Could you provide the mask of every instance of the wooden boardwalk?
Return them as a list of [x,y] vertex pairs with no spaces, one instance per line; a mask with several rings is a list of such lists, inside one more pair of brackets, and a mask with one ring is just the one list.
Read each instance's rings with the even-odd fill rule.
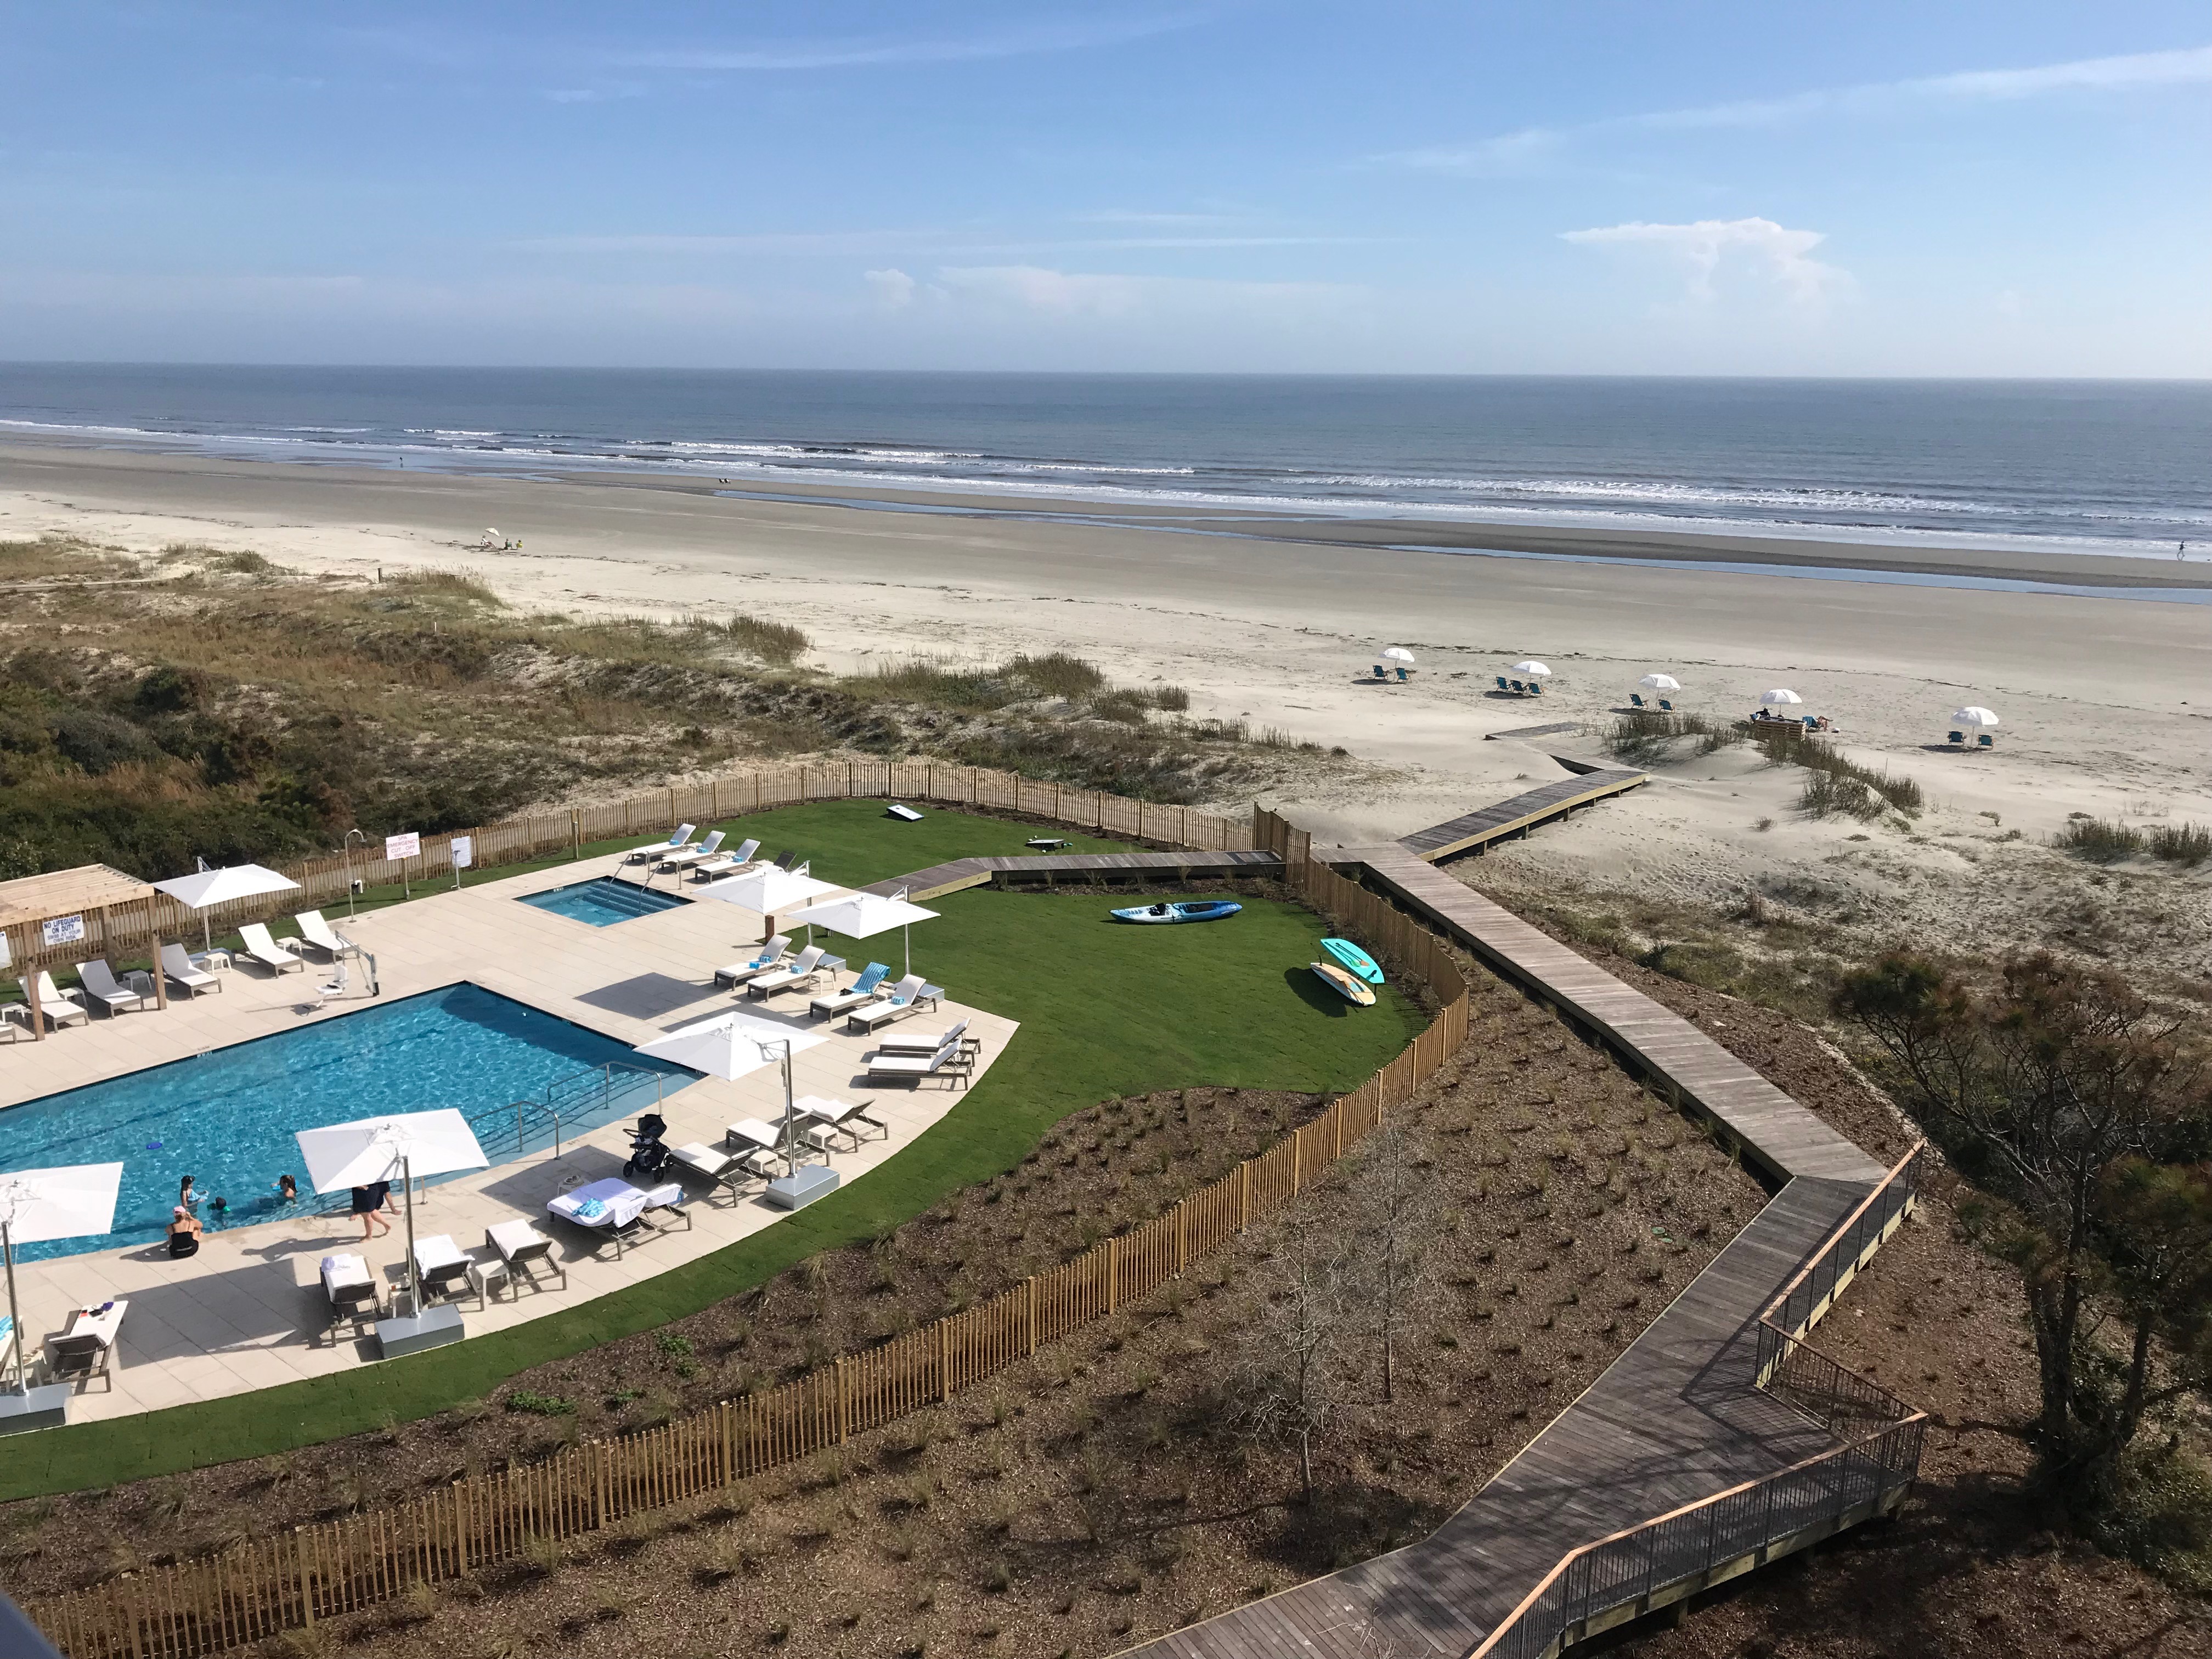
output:
[[1282,860],[1276,854],[1261,848],[1224,851],[1177,851],[1111,854],[975,857],[956,860],[872,884],[863,890],[889,896],[903,890],[910,901],[917,902],[980,885],[1027,880],[1187,879],[1194,875],[1263,874],[1279,871]]
[[1239,1608],[1133,1650],[1145,1659],[1392,1659],[1470,1654],[1570,1551],[1826,1451],[1836,1443],[1822,1428],[1754,1386],[1759,1316],[1884,1176],[1883,1168],[1690,1024],[1432,866],[1412,837],[1405,843],[1317,851],[1324,862],[1361,866],[1369,879],[1498,970],[1591,1027],[1694,1111],[1721,1125],[1781,1191],[1599,1378],[1439,1529],[1419,1543]]
[[1431,862],[1481,849],[1548,821],[1648,782],[1648,774],[1637,770],[1600,769],[1549,784],[1400,839],[1397,844]]

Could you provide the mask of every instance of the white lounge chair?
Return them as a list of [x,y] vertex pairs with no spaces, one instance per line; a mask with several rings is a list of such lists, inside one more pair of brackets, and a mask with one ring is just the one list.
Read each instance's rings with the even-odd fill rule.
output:
[[632,849],[624,855],[624,863],[651,862],[671,856],[684,850],[690,845],[696,826],[688,823],[680,825],[664,841],[644,844]]
[[333,1326],[342,1320],[359,1320],[365,1313],[373,1319],[381,1315],[380,1293],[374,1278],[362,1257],[354,1253],[337,1253],[321,1258],[320,1278]]
[[853,1010],[847,1016],[848,1030],[871,1033],[881,1026],[902,1018],[915,1012],[925,1001],[932,1001],[942,994],[939,988],[927,985],[920,975],[908,974],[880,1000]]
[[746,866],[752,863],[760,844],[757,839],[747,839],[733,853],[725,854],[694,866],[691,872],[694,880],[709,879]]
[[732,1194],[733,1200],[749,1180],[773,1179],[775,1171],[766,1166],[765,1156],[757,1151],[736,1154],[717,1152],[702,1143],[695,1142],[669,1148],[672,1160],[678,1169]]
[[77,971],[88,997],[105,1005],[111,1016],[124,1011],[155,1006],[156,998],[150,979],[143,975],[132,975],[131,986],[119,985],[105,959],[94,959],[77,964]]
[[218,976],[195,965],[181,943],[170,943],[161,945],[160,958],[161,970],[171,981],[193,996],[210,988],[220,993],[224,984]]
[[661,1210],[681,1217],[688,1229],[691,1218],[683,1210],[684,1192],[679,1184],[667,1183],[644,1191],[617,1177],[610,1177],[557,1195],[545,1206],[549,1212],[580,1228],[613,1241],[619,1258],[630,1235],[641,1230],[657,1231],[644,1218],[650,1211]]
[[55,983],[49,972],[42,970],[37,974],[36,981],[40,1012],[51,1025],[87,1023],[88,1015],[81,993],[64,993]]
[[853,983],[842,992],[835,990],[810,1002],[810,1015],[815,1018],[833,1018],[875,1000],[883,994],[880,988],[888,974],[887,964],[871,963]]
[[553,1241],[527,1219],[518,1218],[487,1228],[484,1237],[487,1247],[494,1249],[508,1268],[510,1285],[526,1279],[535,1289],[543,1287],[529,1264],[543,1261],[558,1278],[562,1289],[566,1287],[565,1268],[553,1255]]
[[856,1125],[867,1125],[886,1139],[890,1134],[888,1125],[867,1115],[865,1104],[854,1104],[831,1098],[805,1097],[793,1102],[794,1114],[811,1121],[807,1126],[817,1144],[829,1151],[828,1137],[839,1133],[849,1138],[854,1150],[857,1150],[863,1138]]
[[823,946],[809,946],[790,964],[750,977],[744,988],[749,994],[763,998],[804,985],[811,985],[823,963],[826,953]]
[[681,871],[712,858],[718,851],[726,835],[726,831],[718,830],[711,832],[703,842],[681,850],[662,860],[656,867],[661,871]]
[[928,1055],[948,1043],[974,1042],[977,1040],[965,1038],[969,1020],[963,1018],[947,1030],[937,1034],[888,1035],[878,1042],[878,1053]]
[[791,941],[787,935],[776,934],[766,942],[753,958],[732,963],[716,970],[714,979],[717,986],[741,986],[752,978],[779,968],[787,952]]
[[264,923],[247,923],[241,927],[242,949],[239,953],[280,975],[289,970],[305,971],[306,960],[291,950],[283,948],[270,934]]
[[332,961],[360,953],[359,947],[335,932],[318,909],[296,915],[293,919],[301,930],[301,939],[307,945],[322,951]]
[[457,1287],[468,1284],[470,1261],[449,1235],[434,1235],[416,1239],[414,1248],[415,1267],[426,1299],[452,1294]]
[[961,1043],[946,1042],[929,1056],[878,1054],[868,1060],[867,1075],[870,1080],[907,1080],[918,1084],[924,1078],[943,1076],[965,1082],[967,1067],[962,1064],[964,1054]]

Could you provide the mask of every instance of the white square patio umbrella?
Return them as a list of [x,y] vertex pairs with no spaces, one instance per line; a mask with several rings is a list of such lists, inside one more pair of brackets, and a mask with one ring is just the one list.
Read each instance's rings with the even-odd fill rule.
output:
[[731,1081],[771,1064],[781,1064],[785,1097],[783,1139],[787,1172],[793,1166],[790,1150],[793,1092],[790,1058],[798,1052],[822,1044],[827,1038],[801,1029],[733,1011],[689,1024],[634,1049],[641,1054],[667,1060]]
[[940,914],[907,902],[902,892],[889,896],[864,890],[821,901],[785,915],[786,922],[801,922],[854,939],[866,939],[896,927],[905,929],[905,972],[911,973],[910,925],[935,918]]
[[777,915],[839,890],[834,884],[818,880],[805,874],[769,867],[713,883],[696,895],[759,912],[766,924],[763,939],[774,934],[773,918]]
[[0,1173],[0,1255],[4,1255],[14,1370],[19,1392],[29,1392],[22,1356],[23,1321],[17,1301],[13,1253],[15,1245],[105,1233],[112,1229],[124,1165],[118,1162]]
[[188,908],[203,912],[204,950],[209,948],[211,932],[206,911],[213,906],[248,897],[299,888],[299,884],[278,872],[257,865],[251,864],[214,870],[203,870],[194,874],[151,884],[158,890],[167,894]]
[[444,1109],[352,1121],[295,1133],[316,1193],[324,1194],[386,1182],[399,1182],[405,1199],[408,1283],[411,1306],[421,1312],[412,1212],[412,1181],[417,1177],[487,1167],[489,1162],[459,1110]]

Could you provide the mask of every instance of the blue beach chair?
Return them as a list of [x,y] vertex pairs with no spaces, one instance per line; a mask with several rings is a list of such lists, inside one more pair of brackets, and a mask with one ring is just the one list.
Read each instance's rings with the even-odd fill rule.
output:
[[1980,733],[1977,738],[1977,747],[1985,749],[1994,749],[1994,736],[1989,733]]
[[1496,676],[1496,688],[1501,691],[1508,690],[1509,683],[1505,676]]
[[1674,712],[1672,702],[1664,697],[1657,699],[1659,709],[1664,712]]
[[1642,708],[1646,706],[1640,694],[1636,692],[1629,693],[1632,703],[1635,708]]
[[1528,695],[1540,696],[1543,688],[1540,681],[1532,680],[1528,683],[1527,690]]
[[1947,733],[1947,741],[1951,744],[1956,746],[1964,746],[1967,741],[1963,732],[1954,730]]

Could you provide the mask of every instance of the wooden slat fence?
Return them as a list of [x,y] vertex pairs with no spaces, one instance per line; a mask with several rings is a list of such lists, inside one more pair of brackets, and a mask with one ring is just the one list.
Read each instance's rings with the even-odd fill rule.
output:
[[[814,1455],[984,1381],[1073,1331],[1143,1298],[1246,1228],[1279,1212],[1431,1076],[1466,1039],[1468,989],[1452,954],[1400,911],[1322,866],[1302,863],[1290,875],[1316,905],[1431,993],[1442,1008],[1407,1048],[1313,1121],[1158,1217],[982,1304],[779,1386],[618,1440],[585,1442],[536,1465],[465,1480],[394,1508],[306,1528],[210,1558],[151,1570],[32,1607],[30,1614],[69,1659],[191,1659],[376,1604],[497,1563],[545,1559],[565,1539],[691,1498]],[[982,787],[1006,791],[1033,790],[1041,787],[993,774]]]
[[[916,763],[794,764],[650,792],[621,800],[422,837],[422,856],[401,863],[382,858],[380,839],[351,854],[317,857],[280,866],[302,889],[213,907],[204,918],[216,934],[303,910],[343,904],[351,879],[370,887],[452,880],[453,840],[471,839],[474,867],[483,869],[554,857],[592,843],[632,836],[646,840],[688,822],[702,825],[776,807],[844,799],[915,800],[1018,812],[1103,835],[1208,852],[1253,848],[1256,824],[1186,806],[1147,802],[1035,781],[986,769]],[[65,967],[96,957],[151,956],[156,939],[190,938],[202,933],[203,915],[159,894],[151,898],[84,913],[85,939],[54,948],[43,945],[38,919],[7,928],[13,973]]]

